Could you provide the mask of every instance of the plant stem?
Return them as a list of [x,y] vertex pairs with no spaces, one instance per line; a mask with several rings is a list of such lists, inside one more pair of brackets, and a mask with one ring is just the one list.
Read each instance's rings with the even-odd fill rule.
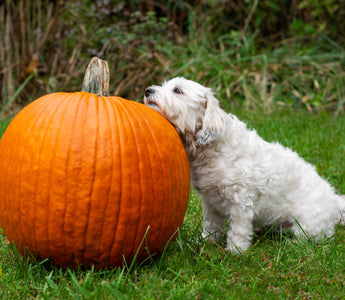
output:
[[34,72],[27,76],[27,77],[24,81],[19,87],[8,101],[2,108],[0,111],[0,115],[1,114],[7,110],[10,106],[16,99],[21,92],[34,76],[35,76],[36,72]]
[[107,62],[96,57],[93,57],[90,62],[86,70],[82,87],[82,91],[90,93],[96,94],[101,97],[102,96],[109,97],[109,67]]

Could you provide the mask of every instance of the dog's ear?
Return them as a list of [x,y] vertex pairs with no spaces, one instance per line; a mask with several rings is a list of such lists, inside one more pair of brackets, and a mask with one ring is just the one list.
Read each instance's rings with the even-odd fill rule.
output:
[[215,98],[211,89],[207,88],[205,95],[206,102],[205,103],[205,110],[203,118],[202,128],[198,131],[196,136],[197,138],[197,143],[203,145],[208,144],[217,139],[221,137],[225,129],[225,120],[226,116],[225,112],[223,112],[219,106],[219,101]]

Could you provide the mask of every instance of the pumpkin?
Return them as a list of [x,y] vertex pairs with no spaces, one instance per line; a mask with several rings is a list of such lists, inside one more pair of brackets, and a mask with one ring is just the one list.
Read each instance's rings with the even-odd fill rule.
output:
[[73,93],[62,92],[45,95],[25,107],[11,122],[0,141],[0,225],[9,240],[25,255],[31,254],[40,259],[50,258],[52,262],[63,266],[94,265],[98,268],[120,266],[133,260],[142,261],[150,254],[161,253],[176,236],[177,229],[182,226],[189,196],[190,184],[188,159],[180,138],[172,125],[156,111],[142,104],[117,97],[107,95],[109,72],[107,62],[94,58],[87,69],[82,91]]

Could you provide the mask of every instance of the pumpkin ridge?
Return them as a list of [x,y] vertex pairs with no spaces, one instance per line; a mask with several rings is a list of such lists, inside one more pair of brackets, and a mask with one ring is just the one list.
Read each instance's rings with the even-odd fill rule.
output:
[[[142,123],[146,124],[147,131],[146,129],[145,133],[150,134],[150,140],[154,146],[154,150],[151,155],[150,150],[148,156],[150,161],[150,165],[152,165],[152,157],[154,161],[154,154],[158,155],[159,151],[159,147],[157,147],[155,135],[154,131],[147,120],[147,118],[143,111],[143,110],[139,109],[138,103],[133,103],[132,106],[135,110],[137,114],[141,116],[142,120]],[[150,245],[153,250],[158,249],[160,246],[158,242],[159,240],[159,232],[156,238],[151,237],[151,245]],[[159,191],[154,183],[153,188],[153,192],[152,199]],[[153,211],[152,216],[156,218],[156,209],[157,205],[153,205]],[[164,170],[164,169],[161,163],[160,164],[160,174],[163,174]],[[145,110],[150,109],[142,104],[140,104],[144,110]],[[151,169],[150,168],[151,173],[151,177],[153,181],[154,179],[154,175]],[[161,223],[159,228],[161,228],[163,216],[160,216],[161,220]],[[142,240],[142,237],[139,241],[139,244]],[[147,223],[151,223],[151,220],[150,222]],[[147,233],[150,234],[150,232]]]
[[[113,237],[109,253],[111,257],[115,257],[111,253],[115,252],[116,254],[116,249],[120,247],[120,252],[121,250],[121,245],[118,243],[123,242],[117,239],[119,229],[120,219],[123,209],[124,201],[122,201],[123,197],[124,177],[123,179],[124,174],[123,170],[124,162],[123,164],[123,160],[122,156],[119,160],[120,170],[120,181],[119,185],[121,185],[120,202],[119,207],[117,211],[116,222],[114,225],[115,231],[114,229]],[[115,98],[116,102],[115,100],[112,104],[113,108],[116,122],[117,120],[117,133],[119,134],[116,134],[117,138],[117,144],[119,148],[119,152],[122,153],[123,148],[122,146],[121,139],[123,139],[123,134],[121,134],[121,130],[120,125],[124,123],[119,121],[123,119],[119,109],[123,108],[118,106],[118,103],[122,102],[119,99]],[[122,258],[121,256],[121,260],[122,262]],[[123,255],[122,252],[121,255]],[[110,264],[112,263],[111,261]]]
[[[113,102],[107,101],[107,105],[111,107],[113,110],[108,109],[108,119],[111,132],[112,157],[114,157],[116,150],[116,145],[119,149],[120,154],[121,152],[120,136],[120,131],[119,126],[111,126],[111,120],[117,120],[117,116],[118,112]],[[120,215],[120,211],[121,205],[117,212],[116,220],[113,225],[114,225],[114,230],[112,230],[113,234],[110,242],[107,251],[106,249],[107,257],[111,257],[112,249],[115,243],[116,232],[116,228],[117,228]],[[111,181],[109,191],[111,195],[114,188],[114,168],[116,167],[113,163],[112,169]],[[118,205],[118,203],[115,203],[118,199],[113,199],[108,198],[105,216],[107,213],[109,209],[109,205],[112,200],[114,201],[115,205]],[[118,176],[119,180],[119,184],[122,190],[123,180],[122,175]],[[120,158],[119,168],[120,166],[119,174],[122,174],[122,161]],[[112,119],[110,115],[111,111],[114,116]],[[106,217],[105,217],[104,220],[104,225],[107,219]],[[116,127],[116,134],[115,132]],[[118,196],[121,197],[121,195]]]
[[[75,108],[74,117],[70,131],[69,144],[67,148],[69,149],[66,156],[66,162],[65,166],[66,174],[66,178],[69,178],[70,174],[69,173],[69,166],[71,162],[71,154],[72,148],[71,146],[73,142],[73,140],[75,136],[75,128],[79,114],[80,109],[82,101],[80,100],[79,99],[77,107]],[[67,251],[67,244],[68,246],[67,239],[68,235],[67,220],[66,221],[67,216],[67,212],[68,206],[69,204],[67,200],[66,200],[64,212],[62,220],[63,224],[63,229],[64,235],[63,239],[64,249],[66,253]],[[68,199],[69,190],[67,187],[65,190],[65,199]],[[72,94],[71,97],[72,99]]]
[[[136,145],[137,149],[140,174],[140,183],[141,187],[140,190],[142,191],[140,199],[141,199],[140,204],[138,209],[139,219],[137,223],[135,232],[136,232],[137,237],[133,240],[133,244],[131,256],[135,255],[137,251],[141,251],[144,249],[137,249],[138,245],[145,246],[142,243],[143,239],[147,239],[146,233],[150,234],[148,227],[150,225],[152,217],[147,212],[143,215],[145,197],[148,197],[148,192],[143,192],[146,188],[146,184],[142,172],[150,171],[149,178],[153,181],[153,173],[151,168],[145,168],[144,163],[144,158],[148,160],[151,167],[152,163],[152,155],[148,146],[148,142],[147,133],[150,129],[147,125],[146,119],[143,116],[138,108],[139,103],[132,101],[125,101],[128,106],[127,112],[130,113],[129,118],[131,121],[132,129],[135,133]],[[140,139],[144,141],[141,145],[137,142],[137,137],[138,133],[140,135]],[[144,228],[142,224],[146,224],[144,223],[148,224],[143,232],[140,232],[139,228]],[[133,124],[133,120],[137,121],[137,124]],[[153,194],[155,189],[155,185],[153,185]],[[152,141],[152,134],[150,137],[150,141]],[[137,130],[133,130],[134,127]]]
[[[70,137],[70,142],[73,147],[70,147],[68,151],[68,158],[66,164],[66,178],[68,178],[65,194],[66,196],[65,201],[66,203],[63,218],[64,243],[66,248],[66,255],[69,254],[69,257],[65,256],[65,260],[70,263],[75,263],[80,257],[80,252],[86,247],[81,245],[80,238],[81,234],[80,231],[84,231],[85,224],[82,224],[83,220],[80,220],[80,210],[85,208],[78,208],[79,204],[84,193],[80,194],[82,190],[83,170],[84,151],[83,153],[85,141],[86,121],[88,117],[87,113],[88,109],[88,100],[91,94],[84,92],[78,92],[72,94],[78,104],[73,113],[74,117],[72,129],[67,129],[74,133]],[[84,199],[88,199],[86,195]],[[79,222],[75,222],[77,218]],[[76,251],[72,251],[73,248]]]
[[[157,144],[157,140],[155,137],[154,142],[155,147],[157,150],[157,155],[159,156],[159,160],[161,164],[163,183],[164,188],[163,189],[164,196],[163,206],[160,225],[159,224],[159,228],[166,228],[166,223],[168,211],[167,206],[169,204],[169,200],[167,196],[170,192],[170,188],[171,188],[169,183],[167,183],[167,177],[165,176],[168,171],[170,174],[170,170],[166,170],[167,168],[163,166],[163,162],[164,160],[162,157],[161,149]],[[162,231],[159,231],[158,234],[157,241],[157,245],[159,248],[162,247],[161,242],[162,235]],[[154,136],[154,132],[152,130],[153,134]]]
[[[13,232],[19,232],[19,236],[18,241],[22,240],[24,236],[22,223],[21,220],[21,216],[20,209],[22,205],[21,202],[21,197],[19,197],[19,200],[14,204],[11,200],[8,207],[10,207],[9,211],[6,215],[7,222],[5,222],[9,225],[7,230],[11,233],[10,237],[12,240]],[[22,122],[26,124],[26,120],[32,118],[32,114],[31,111],[24,110],[19,112],[15,119],[23,118]],[[30,134],[32,130],[33,131],[35,123],[40,116],[39,112],[38,114],[35,114],[34,123],[33,121],[30,127],[25,129]],[[18,144],[19,144],[23,141],[17,137],[11,148],[9,144],[7,149],[14,149],[18,148]],[[13,130],[11,124],[4,134],[0,141],[4,143],[5,139],[7,139],[9,132]],[[18,157],[16,161],[23,160],[25,151],[25,147],[19,147],[22,151],[19,159]],[[41,106],[40,112],[50,104],[46,101],[45,106]],[[10,216],[18,216],[18,219],[12,222]],[[22,166],[21,167],[18,176],[20,180],[21,172],[23,165],[22,163],[18,165]],[[16,189],[16,193],[20,195],[20,188]],[[15,129],[15,135],[19,130]],[[17,211],[20,213],[13,213],[14,211],[17,212]],[[21,247],[21,243],[17,246]],[[17,207],[12,206],[14,205]]]
[[[37,222],[37,213],[38,213],[36,205],[38,197],[40,197],[39,193],[36,193],[36,195],[33,202],[34,220],[34,225],[33,227],[34,229],[32,233],[33,239],[34,249],[38,248],[37,247],[38,241],[37,227],[38,229]],[[47,118],[46,122],[41,125],[44,125],[42,129],[39,131],[43,132],[42,139],[41,137],[38,153],[42,153],[41,149],[44,143],[45,137],[47,133],[49,126],[49,119]],[[37,120],[41,117],[41,113],[37,114],[38,118],[34,121],[32,121],[32,125],[35,126],[35,130],[38,130],[37,125]],[[39,183],[40,172],[38,171],[36,177],[35,184],[36,190]],[[38,166],[40,165],[42,156],[40,154],[37,158],[37,166]],[[51,104],[47,95],[46,97],[48,98],[46,102],[46,106],[50,106]],[[48,226],[42,226],[42,228],[48,228]],[[48,231],[46,235],[47,237],[48,235]],[[40,256],[43,253],[39,253]],[[38,170],[41,168],[38,167]],[[49,239],[48,237],[47,242]]]
[[[85,153],[79,149],[84,149],[85,141],[86,121],[88,117],[89,103],[90,94],[82,92],[78,92],[71,94],[71,98],[68,98],[66,102],[66,110],[64,114],[68,122],[70,114],[74,114],[73,124],[73,135],[71,135],[71,145],[75,145],[75,139],[80,137],[80,144],[78,148],[69,149],[67,155],[71,156],[73,151],[77,152],[77,156],[72,158],[72,169],[67,168],[71,165],[65,163],[65,168],[64,170],[66,178],[71,174],[76,177],[75,181],[69,182],[64,192],[67,197],[68,201],[65,201],[63,215],[59,217],[58,222],[64,222],[61,226],[60,230],[64,233],[63,243],[67,249],[64,255],[55,255],[67,263],[74,263],[81,258],[80,254],[85,248],[85,244],[81,245],[79,232],[83,230],[82,236],[84,236],[85,230],[85,225],[82,220],[78,220],[79,222],[75,223],[75,219],[80,218],[80,210],[83,208],[77,209],[77,208],[82,196],[84,196],[84,192],[81,187],[83,178],[83,156]],[[67,221],[73,218],[72,223],[74,227],[69,231]],[[77,107],[74,112],[70,107],[77,102]],[[75,124],[82,124],[80,130],[75,129]],[[69,126],[69,124],[65,124],[67,127],[64,131],[72,131]],[[76,159],[79,160],[78,168],[73,168],[76,164]],[[57,252],[61,252],[61,247],[56,247]],[[52,184],[50,179],[50,186],[58,186],[58,184]],[[59,146],[63,147],[64,143],[62,142]],[[84,200],[88,201],[87,195]],[[57,230],[52,230],[56,234]],[[62,120],[60,125],[64,124]],[[71,252],[74,247],[75,251]],[[69,232],[71,236],[67,236]]]
[[[36,218],[34,218],[34,226],[32,226],[32,232],[28,233],[34,237],[33,244],[33,250],[37,250],[37,242],[38,240],[37,235],[37,231]],[[39,153],[41,153],[42,146],[44,143],[46,134],[47,134],[50,122],[46,118],[47,122],[42,123],[44,135],[41,138],[40,148]],[[26,203],[26,205],[30,211],[30,207],[35,216],[37,213],[37,208],[36,206],[38,193],[36,193],[33,203]],[[46,108],[52,106],[49,100],[49,96],[45,96],[39,104],[44,104],[42,103],[45,99],[45,104],[40,107],[42,108],[40,112],[45,111]],[[32,120],[32,127],[29,134],[27,135],[31,135],[32,129],[37,130],[38,123],[41,118],[41,113],[38,114],[35,112],[37,116],[33,122]],[[21,220],[20,222],[22,230],[22,238],[27,239],[27,235],[24,232],[23,227],[27,221]],[[22,177],[26,175],[23,169],[25,164],[21,163],[22,167],[20,172],[21,176],[20,180],[22,181]],[[37,189],[39,178],[40,172],[36,172],[36,182],[35,189]],[[51,113],[50,118],[51,118],[57,113],[57,109]],[[22,211],[22,204],[20,199],[19,202],[19,211]],[[39,164],[41,160],[41,154],[37,158],[37,164]],[[31,114],[33,113],[30,109],[27,114]],[[19,194],[21,195],[23,191],[19,190]],[[47,240],[49,245],[49,237]],[[26,228],[29,226],[26,224]],[[30,173],[30,178],[32,175]],[[48,217],[47,222],[48,224]],[[48,231],[47,234],[48,237]],[[38,254],[41,255],[41,253]],[[21,214],[20,215],[22,218]]]
[[[142,135],[142,137],[145,141],[145,152],[149,154],[147,156],[149,163],[149,165],[152,166],[154,165],[155,159],[154,157],[158,151],[156,146],[153,151],[150,146],[154,143],[154,136],[153,131],[147,120],[147,115],[144,114],[141,108],[146,109],[146,106],[142,106],[142,104],[138,103],[131,103],[132,108],[135,112],[135,115],[140,116],[141,122],[140,128]],[[144,215],[146,216],[147,222],[144,222],[143,218],[140,219],[140,222],[150,224],[147,226],[152,226],[152,217],[156,216],[156,209],[157,205],[154,205],[151,214],[145,213]],[[157,239],[153,239],[153,233],[151,233],[147,227],[144,233],[150,235],[150,250],[152,249],[153,251],[157,250],[157,245],[155,245]],[[159,189],[157,189],[157,185],[153,183],[151,192],[149,198],[153,199],[155,195],[159,194]],[[152,168],[147,168],[149,169],[144,171],[150,171],[150,178],[154,183],[155,175]],[[139,239],[135,242],[139,245],[144,237],[138,237]],[[140,228],[144,226],[139,226]]]
[[[108,213],[110,209],[109,208],[110,202],[112,201],[111,197],[112,195],[114,172],[114,167],[113,160],[111,159],[110,161],[111,165],[110,170],[111,170],[109,178],[109,182],[108,195],[104,212],[103,219],[102,227],[100,236],[101,238],[101,244],[104,240],[108,240],[106,234],[106,229],[107,213]],[[112,108],[111,102],[106,99],[106,98],[103,97],[101,98],[104,104],[107,118],[107,125],[110,131],[109,137],[110,139],[110,155],[112,159],[113,158],[115,153],[114,148],[114,127],[116,126],[112,126],[110,112],[111,112],[110,107]],[[103,254],[104,257],[99,258],[104,261],[106,261],[110,256],[111,244],[112,246],[113,240],[109,245],[107,248],[107,244],[103,243],[101,247]]]
[[[5,211],[4,207],[9,207],[9,210],[4,219],[8,219],[5,223],[7,223],[7,230],[11,233],[9,238],[12,238],[13,232],[16,231],[20,234],[18,240],[22,240],[23,234],[21,223],[21,214],[19,213],[16,215],[12,212],[17,211],[20,212],[21,203],[21,197],[20,197],[16,204],[11,201],[7,201],[1,208],[4,212]],[[6,155],[5,149],[8,153],[8,149],[12,148],[17,149],[20,143],[21,139],[18,138],[11,142],[13,143],[7,146],[6,150],[5,147],[1,147],[2,151],[0,154],[5,153]],[[10,125],[6,130],[0,141],[0,144],[5,142],[9,133],[12,129],[11,123]],[[25,148],[19,146],[20,151],[21,149],[20,159],[17,160],[22,160],[24,156]],[[11,215],[18,216],[18,219],[11,223]],[[29,119],[28,114],[25,114],[25,112],[21,111],[21,115],[26,119]],[[16,170],[10,169],[8,173],[14,173]],[[34,124],[31,124],[30,128],[28,129],[30,133]],[[15,190],[18,195],[18,190],[15,188]],[[15,128],[15,134],[17,134],[17,130]],[[14,168],[14,164],[9,165]],[[3,175],[0,179],[5,178]],[[13,225],[18,222],[17,226]],[[20,164],[21,168],[24,164]],[[22,174],[19,171],[19,175]],[[17,179],[20,178],[18,175]],[[4,174],[7,175],[9,174]]]
[[[60,246],[56,244],[56,240],[55,235],[58,230],[56,227],[61,227],[61,224],[56,224],[58,218],[57,214],[57,210],[54,209],[56,204],[53,200],[55,198],[55,194],[51,190],[56,186],[52,183],[55,175],[53,172],[57,170],[54,168],[56,159],[58,158],[56,152],[61,139],[63,139],[63,134],[62,129],[64,124],[64,120],[66,117],[66,113],[70,111],[70,107],[69,102],[72,101],[75,96],[72,92],[67,99],[65,94],[63,100],[57,99],[53,99],[52,103],[57,104],[57,100],[61,101],[60,105],[55,105],[57,106],[53,114],[50,116],[47,128],[48,130],[51,124],[58,115],[58,123],[57,130],[52,132],[54,135],[54,145],[52,148],[53,153],[50,156],[50,164],[47,182],[48,182],[47,199],[48,214],[47,215],[47,233],[48,241],[47,246],[49,253],[55,254],[60,252],[64,253],[63,252]],[[66,203],[64,203],[64,214],[66,210]],[[63,239],[63,244],[65,244],[65,239]],[[61,229],[59,230],[63,230],[63,224]]]
[[[93,168],[92,166],[93,171],[92,174],[93,174],[91,182],[92,182],[88,195],[88,199],[89,199],[87,207],[88,207],[87,212],[87,221],[85,225],[84,232],[83,237],[84,235],[84,246],[82,252],[82,260],[84,261],[88,253],[86,251],[88,243],[88,239],[89,233],[88,234],[90,223],[90,219],[92,207],[92,203],[95,184],[96,171],[97,157],[98,144],[99,130],[99,109],[98,104],[99,106],[98,96],[94,94],[89,94],[89,97],[84,97],[88,100],[87,111],[86,115],[87,117],[90,109],[90,104],[92,104],[92,102],[96,102],[97,118],[97,129],[95,130],[96,134],[94,142],[93,161]],[[89,99],[92,98],[94,99]]]
[[[171,188],[169,183],[167,185],[166,176],[164,176],[168,171],[170,174],[170,170],[167,170],[167,168],[164,168],[163,163],[162,155],[161,151],[162,151],[160,147],[159,148],[156,142],[160,140],[156,138],[157,135],[145,118],[143,119],[148,123],[148,127],[153,138],[152,140],[153,140],[154,147],[156,151],[155,152],[159,158],[161,172],[163,180],[163,210],[162,208],[163,213],[160,216],[160,223],[159,228],[166,228],[165,220],[167,219],[167,215],[168,211],[167,206],[169,203],[167,195],[170,191],[168,190]],[[156,240],[155,238],[156,247],[151,246],[153,247],[151,248],[157,248],[157,249],[162,247],[161,242],[160,242],[162,230],[160,231],[159,231]],[[151,110],[151,109],[145,106],[144,105],[144,109]],[[158,115],[159,119],[162,116]],[[160,123],[155,120],[154,121],[155,122]],[[154,111],[153,113],[158,113]],[[161,130],[165,130],[165,127],[164,129]],[[158,125],[161,126],[161,124]],[[153,121],[152,119],[150,120]]]
[[[138,144],[137,133],[135,129],[136,128],[133,124],[133,117],[130,113],[130,104],[128,100],[126,101],[119,101],[117,106],[121,106],[123,110],[123,115],[125,115],[131,132],[131,136],[135,141],[134,145],[133,150],[135,149],[135,154],[137,166],[138,171],[138,183],[132,181],[131,184],[136,186],[138,184],[142,185],[142,175],[140,171],[140,157],[139,153]],[[130,198],[129,200],[133,203],[131,204],[136,204],[136,208],[135,212],[138,213],[140,212],[142,204],[142,188],[138,189],[139,193],[138,198],[136,199]],[[128,253],[128,257],[133,257],[137,251],[141,249],[135,249],[136,244],[136,240],[134,237],[131,247],[127,246],[124,248],[124,252],[127,252],[127,248],[131,249],[131,253]],[[131,229],[134,229],[136,226],[136,230],[131,231],[131,235],[138,235],[138,231],[140,219],[140,214],[138,219],[132,220],[131,224]],[[136,202],[137,199],[141,202],[138,205]],[[134,220],[136,225],[133,227]],[[129,234],[127,233],[125,237]],[[133,212],[133,205],[132,210]],[[128,230],[125,231],[128,232]]]
[[105,116],[107,112],[106,104],[103,97],[98,97],[97,100],[98,124],[97,133],[97,146],[95,149],[95,163],[94,176],[95,176],[92,193],[90,199],[91,199],[89,220],[88,225],[88,230],[86,236],[86,247],[90,250],[85,257],[87,261],[90,259],[98,259],[102,253],[102,240],[97,243],[93,242],[103,236],[104,224],[106,209],[109,199],[110,184],[104,186],[104,182],[110,180],[109,172],[112,172],[112,167],[107,163],[111,161],[109,154],[109,126]]

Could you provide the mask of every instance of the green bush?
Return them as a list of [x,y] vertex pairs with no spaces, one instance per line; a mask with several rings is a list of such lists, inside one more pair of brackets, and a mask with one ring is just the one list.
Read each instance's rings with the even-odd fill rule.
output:
[[264,0],[244,1],[225,0],[191,1],[120,1],[116,0],[102,1],[41,1],[37,0],[19,1],[7,1],[0,5],[0,111],[15,112],[22,106],[44,94],[59,91],[75,91],[80,89],[86,65],[92,56],[98,56],[108,61],[111,73],[111,94],[138,100],[142,98],[144,88],[151,84],[160,82],[174,75],[185,76],[211,86],[218,92],[226,108],[230,103],[244,102],[247,108],[263,108],[271,111],[276,104],[301,107],[309,110],[320,109],[331,109],[342,113],[345,93],[343,87],[345,59],[344,50],[344,31],[345,3],[333,0],[273,1]]

